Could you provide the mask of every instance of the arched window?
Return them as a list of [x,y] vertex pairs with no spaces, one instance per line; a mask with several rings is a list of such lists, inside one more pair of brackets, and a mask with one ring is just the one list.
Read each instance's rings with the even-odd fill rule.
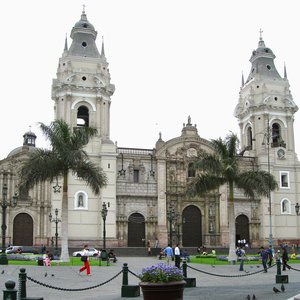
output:
[[281,129],[279,124],[278,123],[274,123],[273,125],[272,123],[272,142],[274,145],[280,143],[281,139],[282,141],[281,134]]
[[291,212],[291,204],[289,200],[285,198],[286,199],[282,199],[281,202],[281,214],[290,214]]
[[74,208],[77,209],[87,210],[88,208],[88,196],[86,192],[82,191],[79,191],[75,194],[74,199]]
[[78,108],[77,117],[77,126],[80,127],[89,127],[89,111],[87,107],[85,106],[81,106]]
[[250,149],[252,149],[252,140],[253,142],[252,133],[252,128],[249,126],[247,129],[247,147]]

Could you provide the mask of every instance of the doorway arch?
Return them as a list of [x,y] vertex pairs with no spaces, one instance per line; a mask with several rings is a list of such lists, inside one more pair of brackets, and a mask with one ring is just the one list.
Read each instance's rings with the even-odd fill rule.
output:
[[185,247],[197,247],[202,245],[202,217],[201,212],[199,208],[193,205],[191,205],[186,207],[183,211],[182,216],[182,245]]
[[14,218],[13,225],[13,245],[28,246],[32,246],[33,244],[33,220],[31,216],[26,213],[20,213]]
[[245,239],[248,244],[250,243],[249,236],[250,238],[249,231],[249,220],[247,216],[245,215],[239,215],[236,219],[236,223],[235,221],[236,227],[236,245],[238,245],[238,240],[243,240]]
[[128,221],[128,247],[145,247],[145,219],[143,215],[139,213],[134,213],[129,216]]

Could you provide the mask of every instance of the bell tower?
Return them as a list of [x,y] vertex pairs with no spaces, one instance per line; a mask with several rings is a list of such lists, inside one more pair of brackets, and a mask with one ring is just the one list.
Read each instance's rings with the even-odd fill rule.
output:
[[[283,78],[278,72],[274,63],[275,56],[272,50],[265,46],[261,30],[257,49],[252,51],[251,60],[251,70],[245,82],[243,77],[239,95],[239,100],[234,113],[239,123],[242,155],[256,158],[257,167],[274,175],[278,185],[278,189],[269,193],[268,197],[261,199],[259,208],[260,214],[259,219],[261,240],[265,239],[274,244],[279,243],[281,239],[297,240],[300,236],[296,225],[298,221],[295,214],[295,206],[298,201],[300,185],[298,175],[300,167],[295,150],[294,131],[294,114],[299,110],[292,97],[285,65],[283,71]],[[286,223],[291,224],[288,231],[283,229]]]
[[[70,239],[78,240],[87,234],[83,231],[88,230],[91,243],[102,247],[102,237],[103,227],[101,215],[102,203],[109,203],[109,210],[106,222],[107,237],[113,240],[115,236],[116,182],[116,146],[110,139],[110,115],[111,97],[114,93],[115,87],[112,83],[104,48],[104,41],[102,37],[101,51],[99,52],[96,44],[97,32],[92,24],[88,20],[84,7],[80,19],[75,23],[70,35],[72,42],[69,48],[66,37],[63,53],[59,60],[56,76],[52,83],[52,99],[54,103],[54,111],[55,119],[61,119],[65,121],[74,129],[84,126],[89,126],[97,129],[97,135],[93,137],[85,149],[91,161],[97,164],[106,173],[108,180],[108,185],[102,189],[100,197],[93,194],[90,188],[71,174],[69,185],[69,220],[76,220],[73,225],[69,225]],[[84,196],[84,205],[78,206],[80,196]]]
[[245,83],[243,77],[239,95],[239,101],[235,110],[235,116],[239,122],[241,141],[241,149],[247,151],[253,156],[257,156],[263,146],[269,143],[271,148],[275,151],[281,149],[291,158],[295,158],[294,125],[293,123],[294,115],[298,108],[294,102],[292,96],[285,66],[284,67],[284,76],[281,77],[276,68],[274,62],[275,56],[271,49],[265,46],[262,36],[262,31],[260,31],[260,36],[257,50],[253,50],[250,60],[252,67]]

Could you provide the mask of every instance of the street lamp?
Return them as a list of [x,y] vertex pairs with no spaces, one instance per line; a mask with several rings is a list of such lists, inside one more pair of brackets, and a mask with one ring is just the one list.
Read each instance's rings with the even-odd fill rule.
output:
[[298,201],[295,206],[295,210],[297,215],[299,215],[299,211],[300,207]]
[[[270,139],[272,138],[272,134],[269,121],[269,117],[267,120],[267,131],[263,133],[256,133],[259,134],[263,134],[264,138],[265,141],[266,139],[267,149],[267,165],[269,176],[270,174]],[[270,184],[271,186],[270,180],[270,176],[268,179],[268,194],[269,212],[269,224],[270,228],[269,229],[269,245],[273,245],[272,225],[272,218],[271,199],[271,189]],[[265,145],[265,142],[263,141],[262,145]],[[255,141],[255,137],[251,140]]]
[[173,222],[174,221],[175,221],[177,217],[176,212],[175,214],[175,209],[170,203],[169,208],[167,211],[167,220],[169,221],[170,235],[170,240],[169,244],[170,244],[172,248],[172,241],[173,235],[172,237],[173,230],[173,226],[172,228]]
[[49,215],[49,220],[50,222],[54,222],[55,224],[55,247],[54,256],[58,256],[58,223],[62,221],[59,219],[58,218],[58,210],[56,207],[55,212],[55,216],[53,219],[52,216],[51,211]]
[[[106,219],[108,211],[107,206],[105,202],[103,202],[102,207],[101,213],[103,221],[103,248],[105,251],[106,247]],[[108,206],[109,208],[109,204],[108,202]]]
[[16,192],[12,199],[14,201],[7,201],[7,193],[8,187],[7,189],[7,184],[4,184],[2,190],[2,199],[1,203],[2,211],[2,227],[1,225],[2,233],[2,252],[0,256],[0,265],[7,265],[8,263],[8,261],[5,250],[6,250],[6,231],[7,227],[6,222],[6,211],[7,207],[12,206],[12,207],[16,206],[18,198]]

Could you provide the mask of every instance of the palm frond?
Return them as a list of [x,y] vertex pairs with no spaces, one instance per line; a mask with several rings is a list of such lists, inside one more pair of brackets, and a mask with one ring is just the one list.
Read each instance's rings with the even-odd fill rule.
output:
[[198,195],[202,195],[217,188],[224,183],[224,179],[221,177],[210,174],[200,174],[196,177],[188,184],[187,189],[187,194],[193,196]]
[[94,193],[98,195],[100,192],[100,188],[106,185],[107,183],[107,177],[105,173],[94,164],[88,161],[81,161],[81,163],[80,161],[74,170],[73,168],[73,172],[75,171],[77,174],[77,176],[87,182],[88,184],[92,189]]

